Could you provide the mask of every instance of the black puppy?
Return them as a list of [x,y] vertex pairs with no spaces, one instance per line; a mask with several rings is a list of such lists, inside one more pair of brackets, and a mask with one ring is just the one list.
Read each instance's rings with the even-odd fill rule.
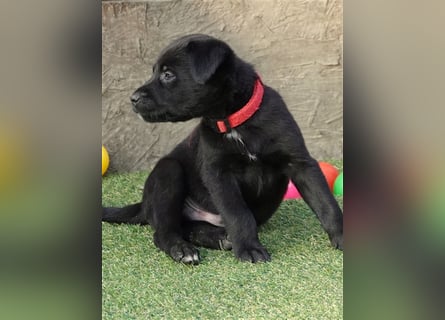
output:
[[199,253],[193,244],[218,249],[232,249],[239,260],[255,262],[270,260],[270,255],[258,240],[257,227],[268,220],[279,206],[287,187],[289,178],[296,185],[303,198],[317,216],[335,248],[343,249],[343,219],[341,210],[332,195],[317,162],[308,153],[300,130],[279,94],[271,88],[264,85],[252,66],[238,58],[226,43],[206,35],[189,35],[176,40],[163,51],[153,68],[153,77],[130,96],[134,111],[147,122],[184,121],[197,117],[202,118],[201,123],[174,150],[159,161],[146,181],[142,202],[122,208],[104,208],[102,221],[122,223],[149,224],[155,229],[154,238],[155,244],[177,261],[193,264],[199,264]]

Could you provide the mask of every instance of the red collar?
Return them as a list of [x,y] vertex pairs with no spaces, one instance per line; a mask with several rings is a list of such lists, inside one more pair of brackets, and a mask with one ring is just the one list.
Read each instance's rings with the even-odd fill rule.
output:
[[215,122],[220,133],[230,132],[232,128],[234,128],[242,124],[252,117],[254,113],[258,110],[262,101],[263,96],[264,92],[264,88],[260,78],[258,77],[255,83],[252,96],[245,106],[244,105],[241,109],[227,117],[226,119]]

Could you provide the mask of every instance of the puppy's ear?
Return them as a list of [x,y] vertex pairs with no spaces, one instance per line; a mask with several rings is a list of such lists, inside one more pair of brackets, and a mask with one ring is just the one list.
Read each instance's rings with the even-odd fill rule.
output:
[[189,56],[191,60],[191,71],[193,78],[197,83],[202,84],[206,83],[223,63],[233,55],[233,53],[229,46],[221,41],[210,39],[212,40],[196,41],[190,42],[187,47]]

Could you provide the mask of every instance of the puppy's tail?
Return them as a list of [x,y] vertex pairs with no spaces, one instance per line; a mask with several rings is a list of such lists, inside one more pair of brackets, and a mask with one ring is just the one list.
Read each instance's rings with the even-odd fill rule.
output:
[[136,203],[122,208],[110,207],[102,207],[102,221],[106,222],[115,223],[140,224],[149,224],[143,212],[142,207],[142,203]]

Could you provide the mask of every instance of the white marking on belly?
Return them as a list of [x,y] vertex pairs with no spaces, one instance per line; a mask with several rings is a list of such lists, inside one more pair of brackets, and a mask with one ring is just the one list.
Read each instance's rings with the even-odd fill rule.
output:
[[203,221],[219,227],[223,227],[225,226],[223,222],[222,217],[218,214],[206,211],[201,208],[190,198],[186,198],[184,205],[183,214],[189,219],[193,221]]

